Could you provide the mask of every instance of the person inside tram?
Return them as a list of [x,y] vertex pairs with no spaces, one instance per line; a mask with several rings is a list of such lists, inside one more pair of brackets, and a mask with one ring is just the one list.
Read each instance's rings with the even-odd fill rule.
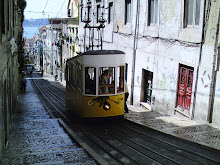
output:
[[111,74],[109,70],[105,70],[101,76],[101,84],[109,84],[109,79],[110,81]]
[[[111,82],[112,72],[109,68],[108,70],[105,70],[101,76],[100,79],[100,85],[114,84],[114,81]],[[102,87],[100,93],[110,93],[114,92],[114,88],[112,87]]]

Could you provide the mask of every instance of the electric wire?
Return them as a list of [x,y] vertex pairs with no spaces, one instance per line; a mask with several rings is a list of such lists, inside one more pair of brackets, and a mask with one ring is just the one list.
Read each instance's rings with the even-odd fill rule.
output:
[[26,11],[24,12],[33,13],[57,13],[55,12],[48,12],[40,11],[42,12],[38,11]]
[[42,12],[43,14],[42,18],[39,24],[38,28],[35,33],[36,36],[37,32],[39,29],[41,25],[41,23],[43,19],[45,14],[45,10],[47,6],[48,2],[48,0],[47,1],[44,8]]
[[64,0],[62,5],[56,17],[58,17],[59,14],[62,9],[63,6],[66,1],[67,0]]

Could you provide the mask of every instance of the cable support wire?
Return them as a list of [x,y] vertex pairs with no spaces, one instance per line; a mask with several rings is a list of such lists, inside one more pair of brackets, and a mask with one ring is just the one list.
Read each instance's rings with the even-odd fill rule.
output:
[[48,3],[48,0],[47,1],[44,8],[42,12],[43,14],[42,18],[39,24],[38,28],[35,33],[36,35],[37,33],[37,32],[39,29],[41,25],[41,23],[43,19],[45,14],[45,10]]
[[62,5],[56,17],[58,17],[59,14],[62,9],[63,6],[66,1],[67,0],[64,0]]
[[42,12],[38,11],[26,11],[24,12],[35,13],[57,13],[55,12],[48,12],[40,11]]
[[[151,40],[150,42],[154,42],[156,40],[161,40],[164,44],[168,43],[172,45],[169,46],[172,47],[174,45],[178,45],[176,46],[180,45],[186,47],[199,47],[199,46],[201,43],[202,42],[196,43],[185,41],[181,41],[177,39],[169,39],[158,37],[154,37],[147,35],[145,36],[138,36],[138,39],[142,39]],[[134,34],[130,34],[118,32],[119,35],[122,35],[128,37],[134,37]],[[178,43],[180,44],[175,44]]]

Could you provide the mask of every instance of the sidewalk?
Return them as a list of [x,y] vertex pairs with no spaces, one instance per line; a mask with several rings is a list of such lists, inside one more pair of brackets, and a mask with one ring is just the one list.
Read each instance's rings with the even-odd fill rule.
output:
[[26,93],[19,94],[18,101],[18,105],[15,111],[13,122],[8,145],[6,149],[3,154],[3,159],[1,163],[3,165],[20,164],[24,164],[26,165],[31,164],[40,165],[51,164],[55,165],[60,164],[60,165],[67,164],[97,164],[86,152],[84,149],[79,146],[77,142],[70,138],[70,137],[64,130],[64,128],[60,121],[62,119],[52,119],[41,103],[31,84],[31,83],[28,79],[27,84]]
[[[220,150],[220,128],[212,124],[210,124],[206,122],[191,120],[185,117],[181,117],[174,115],[164,115],[156,112],[148,111],[147,109],[140,107],[136,107],[129,105],[128,104],[129,112],[129,113],[124,115],[126,119],[157,130],[181,138],[213,148]],[[44,78],[51,82],[51,83],[55,85],[60,84],[64,87],[65,87],[66,83],[64,79],[61,83],[60,81],[55,81],[53,76],[48,74],[49,75],[44,75]]]
[[129,105],[128,106],[129,110],[129,114],[125,114],[125,118],[129,120],[140,124],[157,130],[165,133],[197,143],[213,148],[220,150],[220,128],[214,125],[209,123],[191,120],[187,118],[174,115],[165,115],[155,112],[149,111],[144,108],[140,107],[136,107]]

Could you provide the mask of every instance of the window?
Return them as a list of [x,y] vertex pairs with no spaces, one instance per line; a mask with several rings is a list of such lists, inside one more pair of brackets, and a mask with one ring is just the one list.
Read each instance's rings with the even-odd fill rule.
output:
[[125,24],[130,23],[131,23],[131,0],[125,0]]
[[124,91],[124,66],[121,66],[117,67],[117,93],[125,92]]
[[97,22],[98,24],[100,17],[101,19],[101,10],[100,5],[97,5]]
[[75,46],[72,46],[72,56],[74,56],[75,50]]
[[113,2],[110,2],[109,5],[108,20],[108,24],[109,23],[113,22]]
[[10,5],[8,1],[7,4],[8,11],[7,18],[8,16],[7,25],[7,31],[9,31],[10,27],[10,18],[11,20],[10,15]]
[[71,8],[71,17],[73,17],[73,3],[72,1]]
[[78,28],[76,28],[76,36],[78,36]]
[[70,82],[73,88],[74,87],[75,89],[76,85],[76,73],[75,66],[73,65],[71,65],[71,72],[69,69],[68,71],[70,71],[69,73],[73,73],[68,77],[67,77]]
[[114,94],[115,92],[115,68],[113,67],[102,67],[100,68],[99,69],[99,94]]
[[200,23],[200,14],[201,0],[185,0],[184,11],[184,25],[185,27],[192,26],[190,27],[198,26]]
[[92,67],[85,67],[85,94],[91,94],[95,95],[96,93],[96,68]]
[[67,65],[66,70],[66,75],[65,76],[68,87],[70,84],[70,69]]
[[67,13],[68,17],[71,17],[70,13],[70,9],[67,9]]
[[82,67],[80,63],[77,63],[77,84],[78,88],[82,91],[82,86],[83,88],[82,81],[83,83],[82,78]]
[[4,4],[4,0],[1,0],[1,7],[2,5],[1,12],[1,33],[3,33],[4,35],[5,31],[5,11]]
[[158,22],[158,0],[149,0],[148,3],[149,1],[148,6],[148,25],[150,25],[157,24]]
[[81,7],[81,21],[83,21],[83,0],[81,0],[80,9]]
[[84,6],[83,1],[84,0],[81,0],[81,20],[82,22],[87,21],[91,21],[90,16],[90,9],[91,11],[90,7],[88,7]]
[[[14,28],[15,23],[15,3],[16,2],[12,1],[13,5],[12,3],[13,8],[12,11],[13,12],[12,17],[13,17],[12,20],[12,28],[13,26]],[[15,30],[16,29],[13,28],[13,35]]]

